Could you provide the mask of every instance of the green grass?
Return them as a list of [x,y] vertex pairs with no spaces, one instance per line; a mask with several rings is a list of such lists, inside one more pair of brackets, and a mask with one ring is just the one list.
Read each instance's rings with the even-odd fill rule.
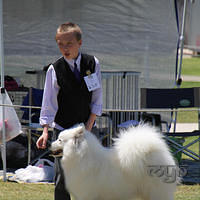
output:
[[200,76],[200,57],[194,57],[190,58],[184,58],[182,64],[182,74],[185,75],[191,75]]
[[[6,182],[0,181],[0,199],[3,200],[54,200],[53,195],[54,185],[44,184],[21,184],[9,182]],[[175,196],[175,200],[200,200],[200,185],[187,186],[183,185],[182,186],[178,186]]]
[[179,111],[177,115],[177,122],[180,123],[198,123],[198,112],[196,111]]
[[[181,88],[185,88],[196,87],[200,87],[200,82],[192,82],[184,81],[186,82],[183,81],[181,85]],[[200,70],[200,69],[199,68],[199,70]]]
[[[182,75],[191,75],[200,76],[200,57],[193,57],[189,58],[185,58],[183,59],[182,68]],[[198,121],[198,113],[195,111],[188,111],[186,112],[179,112],[178,115],[177,122],[180,123],[197,123]],[[181,85],[181,88],[200,87],[200,82],[193,82],[183,81]]]
[[55,199],[53,197],[54,185],[46,184],[22,184],[10,182],[6,182],[0,181],[0,199],[3,200],[51,200]]
[[179,186],[176,193],[175,198],[175,200],[200,200],[200,185],[195,185],[191,186],[181,185],[183,186]]
[[[196,143],[192,145],[188,148],[188,149],[194,152],[199,155],[199,145],[200,144]],[[193,137],[189,137],[185,138],[184,146],[185,146],[191,142],[199,138],[197,137],[199,136],[195,136]],[[182,159],[193,159],[184,154],[182,154]]]
[[[198,111],[181,111],[179,112],[178,113],[177,118],[177,122],[180,123],[198,123]],[[200,87],[200,82],[183,82],[181,86],[181,88],[199,87]]]

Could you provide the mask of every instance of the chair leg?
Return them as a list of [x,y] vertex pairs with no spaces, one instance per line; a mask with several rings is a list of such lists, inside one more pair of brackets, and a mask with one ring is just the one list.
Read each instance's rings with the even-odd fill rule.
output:
[[177,151],[173,153],[175,155],[180,152],[182,152],[186,155],[194,159],[194,160],[198,160],[200,159],[200,155],[199,155],[192,151],[188,149],[187,148],[192,145],[200,141],[200,139],[199,138],[193,141],[185,146],[183,146],[179,144],[173,140],[169,139],[171,138],[166,137],[166,139],[171,143],[175,145],[173,147],[177,149]]

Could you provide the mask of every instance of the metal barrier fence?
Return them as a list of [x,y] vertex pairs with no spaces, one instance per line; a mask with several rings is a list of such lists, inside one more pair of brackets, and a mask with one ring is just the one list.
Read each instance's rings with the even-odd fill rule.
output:
[[[131,125],[137,125],[140,121],[144,121],[146,120],[150,122],[154,125],[158,125],[160,126],[163,121],[159,118],[157,123],[156,121],[158,116],[162,116],[156,113],[171,112],[179,112],[194,111],[198,112],[198,132],[200,129],[200,121],[199,108],[178,108],[176,109],[137,109],[133,110],[121,109],[103,109],[103,115],[96,118],[97,131],[96,133],[99,138],[103,141],[104,139],[104,143],[107,147],[108,146],[112,145],[112,138],[117,136],[118,132],[121,128],[125,128]],[[5,106],[14,107],[16,111],[22,109],[20,108],[35,109],[41,109],[40,107],[34,106],[11,105],[0,104],[0,106]],[[29,129],[28,132],[32,129],[36,130],[32,125],[31,120],[29,120],[25,127]],[[166,132],[170,131],[167,128],[163,130],[163,127],[160,127],[162,132]],[[136,120],[135,116],[135,112],[138,116]],[[37,130],[41,131],[41,128]],[[200,144],[199,146],[199,152],[200,150]]]
[[102,71],[102,78],[103,98],[103,108],[106,109],[128,109],[130,110],[139,108],[139,77],[140,73],[139,72],[131,71]]
[[14,105],[18,105],[16,106],[15,106],[15,110],[20,120],[20,122],[23,122],[22,115],[23,117],[24,112],[20,106],[22,106],[23,102],[25,98],[29,93],[29,88],[21,88],[21,89],[13,91],[8,91],[8,94],[13,104]]
[[[102,77],[103,99],[103,108],[106,109],[138,109],[139,97],[139,80],[140,72],[132,71],[106,70],[102,70],[101,73]],[[35,83],[36,84],[32,87],[35,87],[39,89],[43,89],[44,88],[45,76],[45,72],[40,70],[35,70],[33,71],[27,71],[27,76],[31,76],[30,78],[34,77]]]

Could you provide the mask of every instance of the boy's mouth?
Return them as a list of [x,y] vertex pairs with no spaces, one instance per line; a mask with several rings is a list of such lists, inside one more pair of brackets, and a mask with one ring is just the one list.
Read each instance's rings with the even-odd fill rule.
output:
[[65,57],[69,57],[70,55],[70,53],[65,53],[65,55],[64,53]]

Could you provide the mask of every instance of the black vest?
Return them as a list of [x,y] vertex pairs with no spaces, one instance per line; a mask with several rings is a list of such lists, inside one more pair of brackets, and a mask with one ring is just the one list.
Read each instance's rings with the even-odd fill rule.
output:
[[80,74],[81,80],[79,83],[76,79],[74,74],[71,70],[68,64],[63,57],[59,59],[53,64],[56,74],[58,84],[60,87],[57,98],[58,104],[58,110],[55,117],[55,122],[59,125],[64,128],[68,128],[76,124],[81,122],[85,123],[88,119],[91,112],[90,107],[91,100],[92,96],[92,92],[89,92],[86,85],[83,77],[88,75],[88,72],[94,73],[95,69],[95,61],[93,56],[83,54],[81,55],[80,70]]

